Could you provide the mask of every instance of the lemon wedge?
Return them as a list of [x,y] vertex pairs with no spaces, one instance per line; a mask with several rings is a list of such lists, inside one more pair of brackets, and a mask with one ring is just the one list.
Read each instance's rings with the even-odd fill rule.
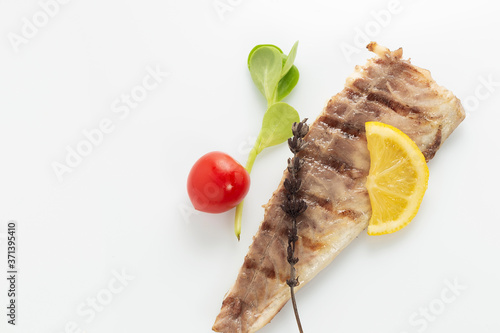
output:
[[379,235],[392,233],[401,229],[410,223],[417,213],[427,187],[429,175],[427,164],[422,153],[415,143],[404,133],[395,127],[379,122],[367,122],[365,125],[368,145],[371,161],[369,173],[366,184],[372,206],[372,214],[367,231],[369,235]]

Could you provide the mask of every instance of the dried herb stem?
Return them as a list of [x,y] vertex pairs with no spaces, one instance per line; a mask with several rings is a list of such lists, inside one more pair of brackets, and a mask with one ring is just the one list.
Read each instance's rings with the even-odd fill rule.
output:
[[295,249],[298,238],[297,217],[307,209],[307,205],[304,200],[299,197],[298,193],[301,187],[301,181],[299,177],[299,172],[303,163],[298,154],[306,145],[302,138],[307,134],[309,128],[306,123],[307,118],[301,122],[293,124],[292,129],[293,137],[288,140],[288,144],[291,151],[294,155],[292,159],[288,159],[288,169],[289,173],[284,182],[284,186],[286,191],[286,200],[281,206],[284,212],[290,217],[291,223],[288,232],[288,237],[287,260],[290,265],[290,278],[286,281],[290,289],[292,303],[298,327],[300,333],[303,333],[303,331],[296,302],[294,288],[300,284],[296,275],[296,271],[295,266],[299,260],[295,255]]

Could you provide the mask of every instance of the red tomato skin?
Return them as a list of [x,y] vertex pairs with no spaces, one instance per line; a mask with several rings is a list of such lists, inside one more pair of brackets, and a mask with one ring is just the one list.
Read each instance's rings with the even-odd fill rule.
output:
[[209,213],[220,213],[228,211],[240,203],[244,198],[248,192],[250,185],[250,177],[245,168],[230,156],[222,152],[216,151],[203,155],[193,166],[188,176],[187,185],[188,194],[195,209],[201,211]]

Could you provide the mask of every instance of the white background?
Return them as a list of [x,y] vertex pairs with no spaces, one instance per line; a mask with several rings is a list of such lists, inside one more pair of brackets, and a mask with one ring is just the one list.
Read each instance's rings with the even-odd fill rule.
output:
[[[328,99],[342,89],[346,76],[373,55],[360,46],[365,42],[360,30],[390,49],[402,47],[414,64],[430,70],[435,80],[455,93],[466,105],[468,116],[430,163],[429,188],[417,218],[405,229],[389,236],[369,237],[363,232],[333,263],[298,293],[298,303],[305,332],[496,332],[500,331],[499,207],[499,121],[500,83],[498,10],[487,0],[463,1],[401,0],[389,17],[379,17],[391,7],[388,0],[364,1],[205,0],[201,1],[74,1],[58,5],[58,10],[46,23],[38,0],[0,0],[0,270],[0,332],[47,333],[80,332],[210,332],[225,293],[232,284],[264,213],[260,205],[265,204],[278,184],[289,153],[285,144],[265,151],[257,158],[245,207],[242,240],[238,243],[232,233],[233,211],[217,216],[193,212],[184,186],[189,169],[199,156],[216,149],[227,152],[243,163],[258,131],[266,103],[251,81],[245,60],[254,45],[273,42],[287,52],[296,40],[300,41],[296,63],[301,75],[298,85],[286,101],[313,121]],[[7,325],[6,243],[4,234],[9,220],[18,221],[18,326]],[[104,118],[113,123],[113,132],[104,135],[100,143],[59,181],[53,168],[54,163],[66,164],[67,147],[74,149],[86,139],[82,131],[96,129]],[[170,73],[128,114],[115,112],[122,94],[131,94],[148,74],[148,68]],[[296,328],[291,307],[288,303],[262,333],[295,332]],[[35,16],[40,27],[20,44],[13,43],[13,35],[23,38],[23,26]],[[340,46],[350,45],[358,52],[347,57]],[[89,304],[96,298],[104,302],[96,312]],[[123,273],[129,277],[122,285],[114,275]],[[462,286],[454,295],[448,288],[449,283]],[[418,312],[431,307],[429,320]],[[443,294],[454,300],[446,304],[440,300]]]

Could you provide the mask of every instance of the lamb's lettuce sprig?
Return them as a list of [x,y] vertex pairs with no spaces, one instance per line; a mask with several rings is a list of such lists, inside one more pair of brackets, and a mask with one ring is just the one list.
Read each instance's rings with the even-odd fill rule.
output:
[[[291,92],[298,82],[299,76],[299,72],[294,63],[297,51],[298,43],[296,41],[288,55],[284,54],[281,49],[274,45],[266,44],[258,45],[251,50],[248,59],[248,66],[253,82],[262,94],[267,99],[267,109],[264,115],[261,130],[249,155],[245,168],[250,173],[257,156],[263,149],[283,143],[292,136],[292,126],[294,122],[300,122],[300,118],[298,112],[288,104],[280,101]],[[239,241],[240,238],[243,201],[236,207],[235,218],[235,233]]]

